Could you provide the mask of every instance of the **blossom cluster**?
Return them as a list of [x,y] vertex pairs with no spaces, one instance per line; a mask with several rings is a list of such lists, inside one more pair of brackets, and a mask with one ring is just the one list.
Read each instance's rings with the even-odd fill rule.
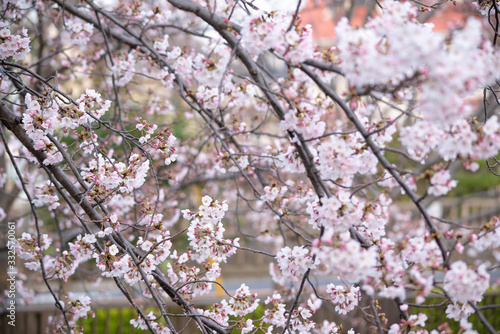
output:
[[[93,255],[96,238],[94,234],[86,234],[83,238],[78,234],[76,241],[68,243],[70,250],[56,250],[60,253],[55,256],[47,255],[43,256],[42,260],[44,264],[45,271],[48,279],[57,278],[67,281],[70,276],[74,274],[80,263],[89,260]],[[38,247],[35,238],[24,232],[22,238],[18,239],[18,247],[23,247],[19,253],[21,258],[28,261],[24,265],[31,270],[38,270],[40,267],[39,259],[41,255],[41,251],[47,249],[51,241],[45,234],[41,236],[41,241],[44,247]]]
[[389,210],[392,200],[384,194],[380,194],[377,199],[364,203],[362,210],[363,214],[361,220],[361,225],[357,226],[357,230],[363,235],[365,239],[375,240],[379,240],[386,235],[386,225],[389,221]]
[[[77,106],[76,108],[72,106],[66,107],[58,105],[52,97],[48,96],[37,98],[28,93],[25,98],[26,109],[23,115],[23,124],[27,134],[33,141],[35,149],[43,151],[47,156],[43,163],[47,165],[61,162],[63,158],[61,153],[53,142],[49,139],[48,135],[54,135],[57,130],[66,131],[70,129],[74,129],[80,125],[88,125],[103,116],[109,108],[111,102],[101,98],[101,95],[93,90],[87,89],[76,102]],[[91,145],[84,142],[80,146]]]
[[317,299],[309,298],[306,303],[304,303],[293,311],[291,318],[290,325],[291,329],[300,333],[308,333],[315,328],[316,324],[311,318],[322,303]]
[[97,159],[90,161],[88,167],[83,167],[81,173],[84,180],[92,189],[88,194],[91,199],[95,197],[102,197],[117,190],[123,193],[129,193],[143,185],[149,170],[149,161],[142,161],[141,156],[137,154],[132,154],[129,159],[128,165],[122,162],[115,162],[113,158],[105,157],[98,153]]
[[[383,298],[393,299],[398,298],[401,300],[406,300],[406,288],[409,286],[405,284],[405,279],[407,272],[403,269],[406,264],[398,252],[393,241],[389,239],[384,238],[378,241],[378,249],[380,256],[380,264],[377,270],[377,275],[368,280],[369,284],[363,284],[362,288],[368,295],[373,296],[375,292],[375,286],[379,290],[378,295]],[[413,288],[418,291],[417,296],[417,301],[420,301],[420,282],[411,282],[415,284]]]
[[59,128],[60,124],[58,111],[59,107],[53,100],[44,98],[38,99],[28,93],[25,98],[26,110],[23,115],[23,124],[27,134],[33,141],[35,149],[45,152],[48,157],[42,162],[47,165],[60,162],[63,158],[61,153],[50,140],[47,134],[53,134],[56,129]]
[[30,39],[27,33],[27,29],[23,28],[19,34],[13,34],[5,22],[0,22],[0,60],[5,60],[11,56],[15,61],[23,60],[30,51],[31,51],[29,43],[30,43]]
[[188,76],[193,73],[193,58],[191,53],[183,53],[180,47],[174,46],[171,51],[167,52],[167,58],[173,62],[173,66],[177,74],[184,75]]
[[216,165],[215,166],[216,170],[222,173],[231,172],[239,172],[241,168],[242,170],[246,169],[249,165],[248,155],[234,155],[235,151],[230,150],[230,152],[225,151],[220,152],[218,156],[216,157],[215,161]]
[[67,311],[71,314],[73,314],[73,321],[75,321],[80,318],[85,318],[86,320],[89,312],[90,312],[92,317],[96,316],[95,315],[91,310],[90,304],[91,306],[91,298],[87,296],[83,295],[69,301],[69,308]]
[[479,10],[482,15],[489,15],[490,11],[493,7],[494,6],[493,2],[495,1],[497,7],[500,6],[500,1],[491,0],[476,0],[478,1],[473,1],[472,4]]
[[93,255],[95,248],[93,244],[97,241],[95,234],[85,234],[84,236],[78,235],[75,241],[68,243],[70,251],[74,258],[76,262],[82,262],[91,259]]
[[440,196],[444,195],[457,185],[457,181],[451,179],[451,173],[447,170],[439,170],[431,177],[430,181],[431,185],[428,189],[428,193],[435,196]]
[[202,309],[198,309],[198,312],[203,315],[209,317],[218,323],[224,326],[228,326],[229,314],[228,315],[229,307],[227,302],[225,299],[218,303],[213,304],[210,310]]
[[322,226],[333,229],[335,231],[343,232],[353,225],[359,223],[363,215],[363,210],[364,204],[355,196],[351,196],[349,192],[345,191],[338,191],[336,194],[328,198],[322,199],[322,206],[318,200],[308,203],[307,213],[310,215],[309,223],[315,227]]
[[16,240],[16,255],[28,262],[24,262],[26,267],[31,270],[40,270],[40,264],[41,252],[48,249],[52,242],[52,239],[46,234],[41,234],[40,239],[41,244],[39,245],[36,237],[28,233],[24,232],[21,237]]
[[231,297],[228,303],[229,311],[228,313],[231,315],[240,316],[244,316],[256,310],[258,306],[259,299],[255,299],[256,294],[251,294],[249,288],[244,284],[242,284],[233,297]]
[[360,296],[360,288],[352,285],[347,289],[342,285],[328,284],[326,292],[331,295],[332,301],[335,305],[336,303],[335,310],[340,314],[346,314],[354,309],[358,305]]
[[45,266],[46,273],[47,273],[49,278],[57,278],[67,282],[68,278],[73,275],[78,267],[79,263],[76,259],[74,259],[71,253],[66,250],[64,250],[55,256],[46,255],[43,259]]
[[148,325],[153,329],[155,333],[162,334],[169,334],[172,332],[169,328],[162,324],[155,321],[158,318],[154,315],[153,311],[151,311],[144,317],[147,319],[148,323],[147,325],[146,322],[141,315],[134,319],[131,319],[130,322],[131,325],[138,329],[144,330],[148,330],[149,329]]
[[219,262],[223,261],[226,262],[227,258],[236,253],[237,248],[239,245],[239,238],[231,240],[223,238],[224,228],[221,221],[228,209],[226,202],[220,202],[211,198],[209,195],[202,198],[202,203],[197,213],[193,213],[188,210],[183,210],[184,218],[191,221],[187,234],[190,245],[197,255],[198,260],[201,261],[211,258],[215,261]]
[[248,17],[242,25],[241,38],[241,42],[251,54],[257,56],[263,51],[271,49],[284,56],[285,60],[295,64],[302,62],[313,57],[312,30],[310,24],[303,27],[294,26],[290,27],[290,20],[284,13],[274,12],[269,13],[257,13]]
[[339,245],[327,246],[329,242],[328,240],[321,241],[317,246],[313,248],[312,252],[317,255],[318,260],[323,264],[328,265],[328,272],[341,277],[346,280],[353,282],[357,282],[374,275],[377,264],[378,256],[376,247],[362,248],[359,242],[350,238],[348,233],[342,233]]
[[[343,329],[331,321],[317,324],[311,319],[323,300],[331,302],[340,316],[355,310],[362,297],[407,301],[408,290],[420,305],[435,288],[448,298],[447,317],[459,321],[463,333],[473,333],[467,319],[489,286],[490,275],[479,257],[474,268],[461,261],[449,261],[455,250],[463,257],[486,249],[499,259],[500,221],[496,216],[479,230],[458,229],[439,220],[427,222],[429,232],[409,214],[391,212],[391,188],[398,185],[396,174],[417,194],[417,182],[429,185],[422,195],[443,196],[458,184],[450,175],[457,160],[470,170],[478,169],[476,160],[494,157],[500,149],[500,124],[493,108],[475,119],[470,95],[496,77],[500,58],[483,38],[480,23],[475,18],[446,37],[433,32],[430,24],[421,24],[410,1],[384,0],[381,16],[372,18],[360,29],[343,20],[336,22],[338,46],[325,49],[312,45],[312,27],[283,13],[258,11],[255,4],[232,0],[197,0],[190,3],[191,12],[176,10],[176,1],[158,5],[125,0],[101,10],[86,11],[87,3],[75,9],[87,14],[80,19],[63,13],[63,38],[44,37],[51,57],[34,60],[54,67],[57,80],[40,80],[35,67],[12,66],[25,90],[23,97],[9,67],[0,76],[0,94],[16,114],[24,112],[21,123],[35,148],[47,156],[43,164],[59,164],[66,157],[68,166],[52,166],[44,169],[58,180],[60,167],[69,181],[56,183],[62,195],[72,183],[82,191],[71,192],[73,205],[61,205],[53,182],[34,183],[33,206],[57,210],[57,226],[72,231],[89,221],[98,224],[66,242],[65,232],[59,249],[46,234],[34,236],[25,232],[16,244],[17,253],[30,271],[44,269],[44,278],[67,281],[84,261],[94,262],[104,278],[123,281],[151,301],[172,300],[185,306],[198,303],[194,298],[209,295],[218,284],[229,297],[202,310],[182,306],[186,316],[201,327],[215,320],[218,326],[243,332],[338,333]],[[246,284],[222,285],[221,274],[224,263],[242,247],[235,234],[237,222],[240,233],[266,243],[264,251],[253,250],[271,257],[270,274],[277,287],[263,302]],[[30,49],[28,33],[0,22],[0,60],[25,60]],[[169,230],[181,217],[180,208],[193,197],[187,189],[202,182],[206,192],[236,191],[238,195],[226,202],[204,195],[196,212],[182,211],[188,227],[171,237]],[[112,103],[90,88],[74,102],[61,91],[74,81],[85,83],[92,80],[120,102],[114,115],[102,120]],[[388,333],[425,332],[427,316],[408,313],[408,304],[399,307],[407,316],[397,324],[381,324]],[[89,314],[91,299],[85,295],[60,304],[76,320]],[[153,312],[130,321],[138,329],[170,333]],[[282,63],[284,71],[270,80],[260,60],[269,57]],[[181,41],[184,31],[209,38],[194,47],[169,45]],[[413,162],[422,163],[430,156],[439,160],[423,173]],[[493,1],[474,2],[484,14],[492,9]],[[11,179],[0,169],[0,186],[10,187]],[[345,105],[328,93],[326,86],[338,91]],[[319,286],[326,276],[343,282]],[[7,21],[12,19],[17,3],[4,13]],[[183,102],[171,98],[173,90],[188,98]],[[184,125],[200,120],[201,115],[210,126]],[[198,16],[206,6],[211,14],[202,22]],[[44,3],[36,0],[34,9],[43,14]],[[123,38],[114,30],[123,19]],[[99,27],[85,21],[94,21],[95,15],[101,15]],[[102,36],[112,51],[98,46]],[[10,215],[0,207],[0,221]],[[15,153],[22,143],[15,141],[12,147]],[[213,31],[214,22],[227,22]],[[250,69],[251,57],[260,66]],[[90,42],[96,28],[103,31]],[[53,225],[37,222],[43,230]],[[212,38],[221,30],[225,38]],[[36,176],[26,175],[26,180],[36,180]],[[321,277],[315,283],[308,275]],[[165,123],[162,128],[149,120]],[[105,217],[97,222],[94,213]],[[234,202],[235,212],[227,212]],[[70,8],[62,1],[59,8]],[[183,140],[181,145],[172,130]]]
[[469,302],[478,302],[482,300],[484,293],[489,286],[490,275],[487,273],[485,265],[480,265],[476,270],[468,268],[466,263],[462,261],[457,261],[451,264],[450,268],[446,273],[444,277],[444,288],[445,290],[453,301],[465,304]]
[[145,148],[154,158],[163,157],[166,165],[170,165],[171,163],[176,161],[178,156],[177,151],[178,141],[176,137],[167,129],[163,131],[159,131],[156,136],[152,137],[158,126],[154,124],[149,123],[141,117],[136,118],[136,129],[142,133],[138,143],[145,144]]
[[411,157],[418,161],[424,161],[431,152],[436,151],[445,161],[450,161],[460,157],[473,160],[486,159],[496,155],[500,149],[499,139],[500,135],[500,126],[497,115],[493,115],[482,124],[473,119],[470,123],[464,119],[457,120],[446,124],[436,124],[432,122],[423,120],[401,128],[401,132],[400,141],[407,150]]
[[224,95],[220,95],[219,93],[219,89],[216,87],[212,88],[208,88],[204,86],[199,86],[196,95],[197,98],[199,103],[203,104],[205,108],[212,109],[216,109],[220,104],[220,103],[224,97]]
[[[277,159],[275,163],[278,168],[282,168],[286,171],[292,173],[301,173],[305,171],[303,163],[296,149],[293,145],[289,145],[287,149],[282,151],[277,155]],[[315,150],[311,150],[313,155],[317,155]]]
[[136,62],[135,58],[134,53],[131,52],[122,57],[118,57],[114,58],[114,62],[111,68],[112,73],[114,76],[114,84],[119,87],[123,87],[131,81],[134,75],[134,69]]
[[363,174],[374,174],[378,161],[371,151],[367,148],[359,132],[349,134],[343,135],[332,135],[318,146],[319,170],[322,176],[326,179],[338,180],[339,178],[350,177],[358,173]]
[[243,317],[255,311],[259,305],[260,299],[256,299],[257,295],[256,293],[251,294],[247,285],[243,284],[236,291],[234,295],[230,298],[228,303],[225,299],[220,302],[213,305],[211,310],[204,310],[202,309],[198,310],[200,313],[213,319],[222,325],[227,326],[229,318],[229,315],[240,317],[240,321],[237,326],[244,333],[249,333],[255,328],[252,319],[245,320]]
[[84,22],[79,19],[75,18],[71,18],[69,19],[65,19],[64,23],[64,27],[71,33],[70,42],[74,44],[81,45],[86,45],[89,41],[93,34],[93,30],[94,26],[90,23]]
[[158,51],[164,53],[165,53],[169,45],[168,39],[169,37],[168,35],[164,35],[163,38],[156,39],[153,44],[154,48]]
[[474,309],[468,303],[462,304],[455,302],[453,303],[448,305],[446,310],[445,312],[448,318],[458,321],[462,319],[467,319],[473,312],[474,314]]
[[36,186],[35,198],[33,200],[33,204],[38,207],[48,206],[49,210],[54,210],[61,204],[57,201],[59,200],[58,196],[54,194],[55,192],[55,188],[50,180],[43,185]]
[[286,305],[280,301],[282,301],[282,296],[278,293],[274,293],[273,295],[268,297],[265,301],[265,305],[272,305],[272,308],[265,309],[264,317],[265,321],[270,324],[275,325],[281,325],[286,323],[286,319],[285,315],[286,309]]
[[220,262],[210,261],[201,262],[205,271],[204,275],[197,266],[188,266],[186,263],[190,260],[197,260],[196,256],[190,251],[179,256],[175,250],[171,254],[170,258],[174,260],[173,262],[167,264],[167,274],[170,280],[180,286],[179,291],[184,297],[189,299],[198,296],[210,293],[212,291],[213,283],[221,274],[221,269],[219,263]]
[[[102,275],[106,277],[122,277],[127,284],[133,285],[140,281],[144,280],[142,273],[150,280],[153,278],[147,276],[169,257],[172,244],[169,239],[168,231],[165,235],[157,235],[152,241],[146,240],[139,240],[139,245],[146,248],[149,243],[150,249],[137,264],[129,254],[121,255],[118,247],[114,244],[108,247],[102,252],[94,252],[93,255],[97,262],[97,267],[102,271]],[[152,247],[154,243],[155,247]]]
[[313,58],[314,54],[314,48],[312,36],[312,29],[311,25],[306,25],[302,27],[295,26],[285,33],[285,41],[288,45],[284,58],[292,64],[297,64],[307,60]]
[[[309,299],[295,308],[290,316],[290,328],[292,333],[312,333],[310,332],[316,328],[316,323],[310,319],[321,305],[321,301],[314,297]],[[272,333],[275,326],[284,328],[287,322],[286,305],[282,301],[282,296],[278,293],[274,293],[273,295],[268,297],[264,303],[270,307],[264,311],[264,319],[266,323],[271,324],[268,328],[268,333]],[[324,333],[330,333],[329,331]]]
[[295,110],[291,110],[285,114],[284,120],[280,122],[280,126],[285,130],[295,131],[303,135],[304,139],[310,139],[320,137],[325,131],[326,123],[320,120],[320,115],[317,111],[312,108],[306,108],[310,106],[303,104],[299,109]]
[[284,195],[288,189],[286,186],[281,187],[275,184],[272,186],[273,187],[269,186],[264,187],[264,190],[265,194],[261,196],[261,199],[267,201],[271,202]]
[[79,97],[76,101],[78,108],[81,113],[77,124],[84,125],[90,124],[97,121],[108,111],[112,101],[104,100],[101,96],[101,94],[92,89],[86,89],[86,92]]
[[314,262],[309,250],[303,247],[296,246],[292,249],[288,246],[283,248],[277,253],[276,258],[279,266],[284,277],[293,281],[298,281],[305,272],[310,268],[314,267]]
[[409,239],[406,245],[406,248],[401,252],[405,260],[406,261],[419,264],[424,267],[429,268],[438,268],[442,263],[442,256],[438,246],[434,238],[432,238],[427,235],[424,237],[414,237]]
[[[446,44],[443,36],[432,33],[432,25],[418,23],[417,10],[410,2],[385,1],[383,14],[370,20],[363,28],[357,29],[351,26],[346,19],[341,19],[336,28],[341,65],[350,83],[360,90],[370,86],[375,87],[379,85],[392,87],[396,90],[411,84],[416,81],[420,83],[418,87],[420,105],[418,109],[425,119],[448,123],[470,113],[470,109],[463,99],[489,80],[497,76],[491,71],[498,66],[498,58],[493,52],[492,44],[484,43],[481,37],[481,22],[469,18],[467,27],[454,33],[450,43]],[[445,81],[451,84],[442,85]]]
[[419,315],[415,314],[411,315],[407,320],[402,320],[402,325],[398,324],[392,324],[387,334],[396,334],[405,333],[409,330],[410,333],[428,333],[428,331],[421,328],[425,328],[425,324],[428,319],[427,315],[421,313],[417,314]]
[[157,130],[158,126],[155,124],[148,124],[148,122],[141,117],[137,117],[139,118],[136,118],[137,126],[136,124],[136,129],[140,131],[142,135],[139,140],[140,143],[143,144],[148,141],[149,141],[154,132]]
[[417,121],[414,125],[402,127],[400,131],[400,135],[399,139],[412,158],[418,161],[424,161],[428,156],[440,142],[441,138],[440,134],[442,133],[439,127],[439,125],[431,121]]
[[481,251],[489,248],[494,249],[500,246],[500,220],[496,215],[483,227],[477,237],[472,239],[475,248]]
[[264,14],[258,13],[257,15],[248,17],[246,21],[244,22],[241,34],[242,36],[241,42],[246,48],[250,52],[255,55],[259,55],[263,51],[273,49],[283,54],[285,50],[284,43],[285,45],[283,30],[286,29],[286,15],[283,13],[276,13]]

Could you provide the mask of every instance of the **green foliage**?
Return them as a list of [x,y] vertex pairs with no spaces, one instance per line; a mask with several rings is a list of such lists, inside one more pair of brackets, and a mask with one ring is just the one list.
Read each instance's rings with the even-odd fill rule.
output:
[[458,181],[457,187],[451,190],[447,197],[459,197],[476,193],[486,191],[496,186],[500,185],[500,177],[495,175],[489,171],[485,161],[476,161],[481,165],[478,171],[474,173],[463,169],[459,171],[454,175],[454,179]]

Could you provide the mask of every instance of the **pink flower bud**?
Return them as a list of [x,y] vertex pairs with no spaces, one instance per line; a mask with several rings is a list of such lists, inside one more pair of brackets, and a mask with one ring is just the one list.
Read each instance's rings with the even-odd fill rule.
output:
[[312,243],[312,247],[314,248],[318,248],[321,244],[321,240],[319,239],[314,239]]

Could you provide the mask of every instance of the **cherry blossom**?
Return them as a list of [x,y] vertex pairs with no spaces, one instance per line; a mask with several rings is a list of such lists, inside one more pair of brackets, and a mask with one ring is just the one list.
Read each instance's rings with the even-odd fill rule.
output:
[[241,41],[252,54],[256,56],[263,51],[270,49],[274,49],[282,54],[285,50],[285,38],[283,32],[287,29],[286,15],[283,13],[259,13],[254,16],[250,16],[244,21],[242,32],[242,39]]
[[283,195],[287,192],[288,188],[286,186],[280,187],[276,185],[273,185],[273,187],[267,186],[264,188],[265,194],[260,198],[263,200],[269,201],[273,201],[278,197],[283,197]]
[[331,294],[332,303],[336,304],[335,309],[339,314],[346,314],[354,309],[358,305],[359,299],[359,287],[352,286],[347,289],[344,286],[340,285],[329,284],[327,287],[327,293]]
[[484,265],[480,266],[476,270],[468,268],[465,262],[461,261],[456,261],[450,265],[450,270],[446,272],[444,279],[444,288],[451,297],[453,301],[464,304],[470,301],[475,302],[481,301],[484,293],[488,287],[490,275],[486,272],[486,268]]
[[491,221],[486,224],[480,233],[473,242],[474,247],[479,250],[483,250],[489,248],[493,249],[498,247],[500,240],[498,237],[500,226],[500,219],[496,216],[491,219]]
[[265,310],[264,316],[267,322],[273,325],[280,325],[286,322],[285,314],[286,310],[285,308],[285,304],[281,303],[282,298],[280,294],[276,293],[270,296],[265,300],[265,304],[273,307]]
[[456,320],[465,319],[469,317],[474,311],[472,307],[468,304],[467,303],[463,304],[461,304],[454,302],[456,303],[450,304],[448,305],[446,311],[447,317]]
[[69,311],[73,313],[74,313],[73,321],[74,319],[74,321],[80,318],[85,318],[86,320],[89,312],[90,312],[92,317],[96,316],[91,311],[91,301],[90,297],[86,296],[80,296],[74,299],[71,299],[69,303],[70,307]]
[[4,60],[12,56],[15,61],[23,60],[26,56],[31,50],[30,45],[30,39],[28,36],[28,32],[25,28],[21,29],[20,34],[12,34],[12,32],[6,24],[5,22],[0,22],[0,60]]
[[451,180],[451,176],[448,170],[440,170],[433,175],[430,180],[431,186],[428,190],[429,194],[433,195],[438,196],[444,195],[457,185],[457,181]]
[[376,159],[370,151],[363,148],[363,143],[360,135],[357,133],[352,135],[340,136],[330,136],[328,141],[324,141],[318,148],[318,156],[320,163],[319,169],[325,178],[330,178],[334,180],[359,173],[366,174],[373,174],[377,163]]
[[114,63],[111,69],[112,72],[116,81],[115,84],[118,86],[124,86],[131,81],[134,75],[134,69],[136,61],[133,53],[130,53],[125,56],[125,59],[117,58],[114,59]]
[[111,101],[102,99],[101,94],[92,89],[87,89],[85,93],[80,96],[76,101],[79,110],[82,114],[78,120],[79,124],[87,125],[89,122],[91,123],[104,115],[111,105]]
[[[493,5],[493,1],[489,0],[481,0],[477,1],[474,1],[472,2],[481,13],[483,15],[487,15],[489,10]],[[500,5],[500,3],[497,1],[496,0],[497,6]]]
[[240,288],[236,290],[236,294],[230,299],[228,303],[229,310],[228,314],[235,315],[243,316],[252,312],[258,307],[258,303],[261,299],[255,299],[256,294],[250,294],[249,288],[243,283]]
[[72,255],[75,259],[75,261],[79,262],[83,262],[87,260],[92,258],[95,249],[93,245],[97,240],[94,234],[87,234],[83,236],[79,235],[74,243],[69,242],[70,251]]
[[[367,86],[387,85],[398,86],[416,80],[422,82],[419,86],[422,112],[426,119],[447,122],[455,120],[462,115],[469,115],[469,109],[462,100],[465,96],[472,94],[474,90],[488,78],[494,77],[489,69],[496,61],[490,46],[481,42],[481,24],[475,19],[469,19],[466,28],[454,34],[450,47],[446,47],[442,36],[431,33],[432,26],[418,22],[416,8],[409,2],[386,1],[383,15],[372,19],[361,29],[353,29],[345,19],[340,21],[336,28],[336,32],[339,39],[338,44],[342,64],[350,83],[360,89]],[[471,71],[458,71],[457,67],[463,68],[462,59],[455,56],[458,48],[466,54]],[[438,85],[452,75],[456,78],[455,73],[460,73],[460,79],[455,81],[453,85]],[[446,59],[446,61],[434,61],[437,59]],[[440,109],[439,113],[430,111]]]
[[38,207],[48,206],[50,210],[54,210],[60,205],[58,196],[55,193],[55,188],[51,182],[47,181],[45,185],[36,187],[38,191],[37,190],[36,196],[33,200],[33,204]]
[[208,196],[203,197],[203,202],[209,205],[200,205],[198,213],[193,214],[188,210],[184,210],[184,218],[192,221],[191,222],[187,233],[190,245],[197,253],[197,257],[199,261],[205,260],[209,257],[218,262],[226,262],[227,258],[234,254],[239,245],[238,238],[231,240],[222,238],[225,230],[221,222],[229,206],[224,202],[221,203],[217,200],[213,200]]
[[74,18],[65,20],[64,24],[66,29],[71,33],[71,37],[70,42],[79,45],[84,45],[88,43],[93,34],[93,25],[89,23],[84,22],[80,20]]
[[[343,279],[354,282],[362,280],[374,274],[375,268],[377,261],[377,253],[375,248],[371,247],[367,249],[363,249],[358,242],[344,235],[340,243],[337,247],[329,247],[325,245],[321,245],[317,248],[312,249],[315,254],[316,252],[320,262],[328,265],[330,272],[336,275],[340,275]],[[324,240],[325,244],[327,244],[329,240]]]
[[285,115],[285,119],[280,124],[283,129],[288,130],[294,130],[302,134],[305,139],[309,139],[321,136],[324,133],[326,124],[320,120],[320,115],[312,110],[308,110],[305,108],[309,107],[304,105],[300,107],[304,109],[295,110],[291,110]]
[[52,241],[47,234],[41,235],[40,240],[40,245],[34,235],[24,232],[20,238],[16,240],[16,254],[22,259],[26,260],[25,265],[28,269],[33,270],[40,270],[40,263],[41,251],[48,249],[52,242]]
[[308,249],[301,247],[296,246],[292,249],[288,247],[283,248],[277,253],[276,257],[281,270],[284,277],[293,280],[299,280],[302,274],[304,274],[308,269],[313,267],[314,263]]

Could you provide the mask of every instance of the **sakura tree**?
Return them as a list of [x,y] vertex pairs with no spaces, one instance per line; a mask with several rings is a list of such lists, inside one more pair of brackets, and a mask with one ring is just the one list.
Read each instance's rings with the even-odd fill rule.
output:
[[[500,222],[496,216],[483,226],[473,226],[432,216],[426,206],[458,185],[452,174],[461,168],[476,172],[484,159],[494,174],[500,147],[500,130],[496,82],[500,60],[497,50],[499,2],[475,0],[476,16],[446,33],[435,32],[432,25],[420,22],[422,15],[445,4],[386,0],[375,3],[372,18],[358,28],[345,18],[336,23],[336,43],[324,48],[314,45],[314,31],[299,20],[302,1],[290,2],[289,12],[261,9],[262,2],[243,0],[208,0],[128,1],[8,0],[3,3],[0,27],[0,126],[2,163],[0,183],[11,195],[0,210],[1,223],[16,222],[18,234],[15,249],[25,268],[19,268],[18,289],[29,300],[35,292],[22,278],[37,276],[50,292],[61,315],[51,320],[54,330],[67,333],[81,331],[75,320],[92,315],[90,298],[60,289],[60,283],[74,279],[81,267],[90,272],[88,279],[112,280],[138,314],[131,324],[154,333],[180,333],[171,320],[176,315],[191,319],[202,333],[228,333],[237,328],[243,333],[348,333],[331,319],[316,321],[312,315],[327,304],[334,305],[336,316],[347,316],[365,300],[365,327],[377,333],[451,333],[450,327],[429,328],[416,307],[437,296],[445,300],[447,318],[460,322],[461,333],[476,333],[468,319],[475,313],[489,333],[496,333],[482,309],[499,305],[479,305],[488,289],[499,289],[492,277],[500,259]],[[269,277],[276,289],[269,295],[257,295],[244,280],[236,291],[223,287],[224,263],[239,251],[269,259]],[[197,299],[212,292],[221,287],[226,297],[204,308],[195,307]],[[390,299],[399,312],[397,322],[389,322],[377,301]],[[15,197],[26,199],[32,212],[19,216],[11,210]],[[406,200],[413,203],[413,213],[401,210],[397,202]],[[166,311],[167,301],[179,306],[175,315]],[[153,303],[157,313],[144,310]],[[283,70],[269,66],[269,58]],[[329,280],[319,285],[318,277]],[[264,315],[255,316],[258,307]]]

